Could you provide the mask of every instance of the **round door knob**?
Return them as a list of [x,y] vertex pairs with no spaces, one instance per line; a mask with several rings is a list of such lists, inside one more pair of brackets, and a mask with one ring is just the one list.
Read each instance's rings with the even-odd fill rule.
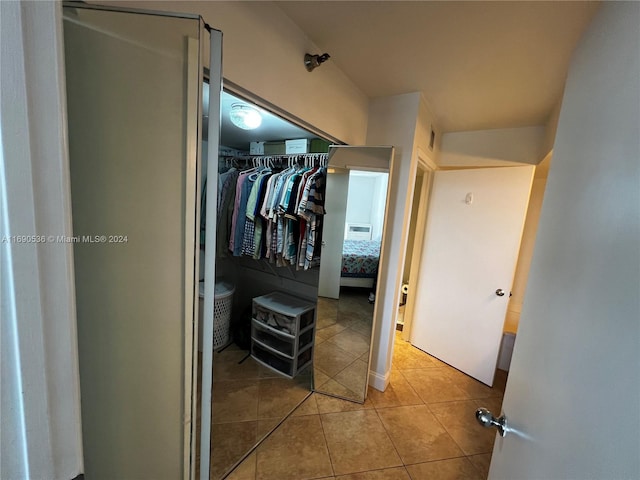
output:
[[505,295],[505,291],[502,289],[498,289],[495,291],[496,295],[501,297]]
[[505,436],[508,430],[507,419],[505,415],[500,416],[499,418],[495,418],[489,410],[485,408],[480,408],[476,411],[475,415],[478,422],[481,425],[486,428],[495,427],[498,429],[499,434],[503,437]]

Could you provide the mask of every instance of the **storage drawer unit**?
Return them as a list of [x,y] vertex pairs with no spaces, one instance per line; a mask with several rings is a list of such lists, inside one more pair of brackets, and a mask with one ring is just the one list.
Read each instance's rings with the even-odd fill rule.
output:
[[313,356],[316,309],[317,304],[278,292],[253,298],[251,333],[251,355],[258,362],[290,378],[294,377],[302,370],[311,363]]

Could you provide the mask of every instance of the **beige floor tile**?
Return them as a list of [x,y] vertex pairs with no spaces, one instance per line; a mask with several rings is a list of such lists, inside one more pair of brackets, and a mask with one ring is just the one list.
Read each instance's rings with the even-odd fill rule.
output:
[[293,412],[292,416],[297,416],[308,415],[319,414],[316,399],[316,394],[311,394],[301,405],[297,407],[295,411]]
[[283,416],[278,418],[273,418],[259,419],[257,425],[257,434],[256,432],[257,444],[261,440],[275,428],[283,419]]
[[331,338],[337,334],[345,330],[347,327],[346,325],[339,323],[331,323],[324,326],[318,325],[317,329],[316,334],[327,339]]
[[333,377],[353,362],[358,357],[331,343],[331,340],[327,340],[315,348],[314,363],[314,368],[319,369],[326,373],[329,377]]
[[449,402],[437,404],[430,404],[429,408],[466,455],[472,455],[491,452],[493,447],[496,431],[495,429],[488,429],[480,426],[475,418],[475,412],[477,408],[477,402],[472,400],[465,401]]
[[256,441],[257,422],[244,422],[212,425],[211,436],[211,478],[214,480],[220,479],[235,463],[239,461],[248,450],[255,445]]
[[502,413],[502,397],[493,397],[489,398],[479,399],[473,400],[478,408],[485,408],[489,410],[497,417]]
[[225,349],[223,352],[214,354],[213,365],[213,376],[214,382],[225,380],[234,380],[258,378],[259,374],[259,364],[250,357],[245,359],[248,352],[241,350],[229,350]]
[[368,352],[370,344],[370,339],[358,333],[351,328],[347,328],[330,338],[329,341],[335,344],[339,347],[355,356],[359,356],[366,352]]
[[475,399],[493,397],[500,397],[503,395],[503,391],[497,388],[492,388],[457,370],[452,368],[446,370],[447,375],[451,378],[453,384],[468,394],[470,398]]
[[226,381],[215,382],[213,390],[212,409],[212,423],[226,423],[258,420],[258,380],[230,380]]
[[400,370],[429,368],[436,367],[436,364],[424,353],[409,344],[401,345],[396,344],[394,348],[393,365]]
[[383,469],[338,476],[335,480],[411,480],[407,471],[404,467],[397,467],[395,468]]
[[385,391],[381,392],[369,386],[369,397],[375,408],[384,408],[411,405],[418,405],[423,403],[422,399],[418,396],[416,392],[401,374],[392,372],[390,383]]
[[367,398],[364,403],[354,401],[346,400],[332,396],[323,394],[322,392],[333,394],[345,398],[351,398],[352,392],[333,380],[329,380],[321,389],[317,390],[316,400],[318,408],[319,414],[369,409],[373,408],[372,402]]
[[430,368],[411,370],[402,370],[402,374],[420,397],[426,403],[433,403],[458,400],[469,399],[469,394],[454,385],[446,372],[446,369],[441,367]]
[[269,368],[263,365],[259,365],[258,368],[258,372],[259,378],[282,378],[282,374],[271,368]]
[[462,456],[463,453],[452,438],[439,423],[426,405],[419,405],[381,409],[378,413],[402,460],[405,465]]
[[231,474],[227,476],[225,480],[255,480],[256,472],[256,453],[254,452],[246,458],[239,466],[235,468]]
[[373,317],[356,321],[349,327],[353,330],[360,334],[369,339],[371,338]]
[[322,424],[318,415],[306,415],[308,416],[290,417],[257,448],[256,480],[302,480],[333,476],[329,454],[323,433]]
[[402,464],[388,435],[377,414],[374,410],[360,410],[356,411],[320,415],[335,474],[340,475],[378,469],[401,466]]
[[331,378],[321,370],[317,368],[314,367],[314,381],[313,385],[316,390],[326,383],[326,382],[330,380]]
[[491,460],[492,454],[478,454],[480,455],[475,455],[467,457],[473,465],[477,468],[481,475],[481,479],[486,479],[488,476]]
[[311,389],[310,381],[308,376],[291,380],[284,378],[278,378],[262,379],[259,381],[258,404],[258,418],[281,418],[287,415],[302,402],[309,393]]
[[368,379],[368,363],[358,359],[335,376],[334,379],[339,383],[343,385],[355,393],[358,398],[356,399],[363,399],[364,394]]
[[406,466],[412,480],[482,480],[482,476],[466,457],[458,458]]

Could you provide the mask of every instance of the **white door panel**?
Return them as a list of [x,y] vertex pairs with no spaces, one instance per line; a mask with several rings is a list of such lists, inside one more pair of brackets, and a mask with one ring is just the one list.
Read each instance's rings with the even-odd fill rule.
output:
[[576,50],[566,84],[554,150],[529,279],[502,408],[513,431],[496,439],[489,477],[496,480],[573,479],[640,479],[640,301],[640,144],[637,137],[640,124],[640,56],[637,49],[640,36],[640,5],[636,2],[604,2]]
[[203,70],[199,55],[205,27],[197,15],[186,18],[80,5],[64,8],[65,55],[73,226],[74,235],[98,237],[94,243],[79,239],[74,246],[74,254],[84,458],[87,478],[100,479],[129,478],[175,479],[188,477],[196,470],[191,461],[191,431],[196,417],[191,400],[196,385],[192,383],[193,337],[197,311],[198,251],[199,119],[201,112],[200,90]]
[[[435,173],[422,257],[411,339],[411,343],[490,386],[493,380],[511,284],[513,279],[534,169],[530,166],[441,171]],[[504,296],[496,295],[498,288],[505,292]]]

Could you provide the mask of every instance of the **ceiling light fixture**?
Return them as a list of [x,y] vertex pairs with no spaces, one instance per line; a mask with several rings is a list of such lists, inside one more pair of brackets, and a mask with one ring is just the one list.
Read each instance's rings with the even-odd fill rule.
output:
[[240,103],[232,104],[230,114],[229,114],[231,122],[238,127],[245,130],[252,130],[258,128],[262,122],[262,117],[259,111],[252,107]]

